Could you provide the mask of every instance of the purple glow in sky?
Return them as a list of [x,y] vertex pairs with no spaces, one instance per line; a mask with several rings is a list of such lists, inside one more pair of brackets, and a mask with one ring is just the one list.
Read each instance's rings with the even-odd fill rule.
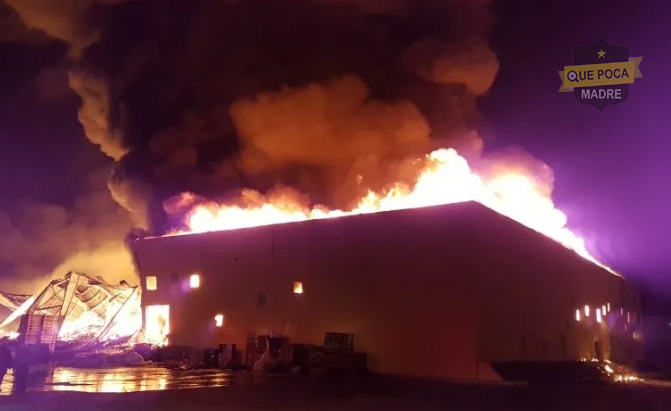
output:
[[[671,254],[667,250],[671,228],[671,191],[667,188],[671,179],[671,118],[665,111],[671,104],[671,83],[667,78],[671,32],[668,27],[671,3],[651,0],[635,2],[595,0],[538,1],[534,0],[494,1],[495,19],[489,43],[500,59],[500,71],[492,89],[478,102],[483,114],[479,127],[489,151],[517,145],[551,166],[555,175],[555,203],[568,215],[571,228],[585,238],[592,252],[626,276],[664,286],[671,294]],[[13,217],[29,203],[44,202],[64,206],[45,210],[56,222],[69,219],[65,210],[73,208],[82,188],[90,186],[91,171],[109,165],[111,161],[87,140],[77,119],[78,99],[68,88],[64,45],[48,43],[38,36],[20,39],[0,37],[0,138],[0,207]],[[643,56],[641,67],[643,77],[630,86],[628,101],[599,110],[577,102],[570,93],[559,93],[558,71],[572,63],[573,47],[590,45],[601,38],[613,45],[630,47],[630,56]],[[212,101],[191,96],[192,84],[206,81],[186,75],[173,77],[174,71],[161,71],[164,60],[156,59],[156,67],[147,63],[149,75],[132,77],[144,61],[128,51],[125,65],[111,57],[100,58],[116,80],[115,86],[130,88],[128,99],[149,112],[136,123],[127,137],[131,143],[144,142],[158,129],[170,126],[175,112],[196,103],[211,109]],[[387,50],[367,50],[356,57],[364,60],[369,79],[379,82],[372,88],[385,97],[396,98],[400,90],[424,93],[426,84],[410,84],[406,75],[377,69],[372,63],[396,59],[402,50],[400,37],[412,37],[433,24],[439,32],[445,24],[425,15],[415,26],[399,24],[392,15],[356,21],[352,25],[383,21],[391,27]],[[161,40],[150,36],[145,43],[138,43],[145,21],[132,16],[146,5],[159,2],[135,2],[112,17],[129,21],[105,50],[93,50],[92,55],[127,51],[137,43],[168,59],[177,49],[198,54],[194,64],[210,63],[210,50],[183,46],[160,48]],[[168,110],[155,103],[157,96],[166,101],[178,100],[175,94],[164,92],[160,82],[173,80],[188,98]],[[221,69],[241,67],[251,73],[263,70],[263,66],[240,62],[253,53],[241,47]],[[153,167],[148,147],[123,161],[129,170]],[[206,170],[213,158],[237,149],[235,140],[228,146],[209,149],[197,155]],[[440,100],[440,91],[427,93],[442,104],[436,118],[449,117],[449,100]],[[242,95],[265,84],[238,84],[233,80],[234,91]],[[348,65],[349,59],[320,55],[311,60]],[[286,65],[290,84],[304,80]],[[54,257],[37,253],[31,256],[37,265]],[[231,86],[226,82],[200,88],[214,94],[218,86]],[[378,41],[383,35],[376,31],[360,41]],[[279,80],[272,72],[266,80],[274,86]],[[197,37],[201,32],[174,29]],[[223,125],[220,133],[228,138],[229,130]],[[7,219],[1,217],[0,228],[7,227]],[[235,27],[234,33],[243,32],[245,27]],[[2,260],[0,271],[9,272]],[[175,66],[181,59],[167,61]],[[114,108],[122,113],[128,106]],[[23,219],[40,219],[30,214]],[[116,218],[113,213],[100,219]],[[4,2],[0,1],[0,11],[5,10]],[[178,6],[187,11],[186,2]],[[153,81],[155,87],[143,86]]]
[[[570,226],[584,237],[593,252],[629,277],[671,286],[671,255],[666,251],[671,229],[671,190],[666,189],[671,178],[671,163],[668,159],[671,148],[671,118],[663,112],[671,103],[671,84],[666,78],[671,57],[665,50],[671,39],[671,31],[665,28],[671,5],[647,1],[634,3],[616,2],[555,2],[533,6],[526,2],[499,2],[499,22],[492,36],[492,42],[502,62],[500,74],[489,96],[483,102],[489,133],[489,147],[519,145],[545,161],[555,171],[555,203],[568,214]],[[572,63],[572,47],[592,44],[601,38],[613,45],[629,47],[631,56],[643,56],[641,68],[644,77],[630,86],[628,100],[621,104],[609,106],[601,113],[595,107],[579,104],[570,93],[558,93],[559,79],[557,72]],[[513,19],[525,6],[534,10],[540,18],[521,20]],[[576,8],[586,12],[577,14],[570,11]],[[558,17],[572,15],[570,21]]]

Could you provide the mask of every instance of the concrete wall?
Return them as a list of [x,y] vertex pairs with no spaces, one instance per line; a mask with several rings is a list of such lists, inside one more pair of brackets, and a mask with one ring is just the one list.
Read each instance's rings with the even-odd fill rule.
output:
[[[480,361],[551,360],[585,358],[594,347],[594,330],[574,321],[575,308],[622,301],[635,307],[637,299],[623,296],[624,282],[551,241],[479,205],[467,203],[440,207],[204,234],[137,241],[136,253],[142,276],[158,276],[158,290],[143,293],[143,305],[167,304],[171,306],[171,343],[205,347],[233,341],[243,347],[248,334],[282,333],[297,343],[321,344],[326,331],[355,333],[355,350],[368,352],[370,369],[386,373],[439,377],[476,378]],[[188,289],[188,275],[198,272],[201,276],[201,289]],[[216,329],[213,317],[218,313],[225,314],[225,326]],[[293,281],[302,281],[305,294],[293,295]],[[259,304],[259,294],[265,295],[266,304]]]
[[[489,218],[486,225],[474,232],[480,253],[486,257],[477,261],[477,272],[482,274],[478,308],[478,359],[491,362],[515,359],[530,361],[539,359],[560,361],[595,357],[595,340],[599,340],[606,357],[621,362],[632,364],[643,356],[642,345],[632,338],[640,326],[640,297],[637,291],[621,278],[578,256],[572,251],[524,227],[514,227],[518,223],[505,218]],[[612,310],[603,315],[600,324],[596,319],[596,309],[604,306]],[[590,316],[585,316],[584,306],[590,306]],[[580,310],[580,322],[576,318],[576,310]],[[629,324],[626,313],[631,313]]]
[[[143,305],[171,304],[171,343],[207,347],[223,342],[234,342],[243,346],[248,334],[282,333],[294,342],[322,344],[326,331],[355,333],[355,349],[369,353],[369,365],[373,371],[443,377],[474,377],[476,372],[474,292],[464,261],[468,254],[468,243],[463,239],[464,224],[449,210],[441,213],[384,214],[354,218],[349,225],[344,219],[316,221],[306,224],[292,224],[225,232],[142,241],[137,244],[137,254],[143,277],[150,274],[159,277],[157,291],[144,292]],[[202,275],[201,289],[188,290],[186,277],[195,271]],[[170,272],[183,273],[183,278],[178,285],[169,286]],[[221,328],[214,327],[214,316],[218,313],[225,314],[225,325]],[[302,281],[305,294],[293,295],[293,281]],[[259,294],[267,295],[267,305],[259,306]]]

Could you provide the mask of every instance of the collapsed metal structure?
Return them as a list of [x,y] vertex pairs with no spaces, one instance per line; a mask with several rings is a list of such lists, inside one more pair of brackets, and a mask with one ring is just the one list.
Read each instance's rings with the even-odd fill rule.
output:
[[33,296],[29,295],[25,295],[13,294],[0,291],[0,305],[8,308],[13,311],[18,309],[22,305],[29,299]]
[[135,335],[141,329],[140,290],[138,286],[131,286],[124,281],[115,285],[107,283],[101,277],[93,277],[82,273],[70,272],[64,277],[50,282],[37,297],[4,293],[0,293],[0,304],[14,311],[4,324],[21,317],[19,329],[20,339],[27,344],[48,344],[53,351],[56,341],[75,341],[83,343],[93,343],[112,340]]

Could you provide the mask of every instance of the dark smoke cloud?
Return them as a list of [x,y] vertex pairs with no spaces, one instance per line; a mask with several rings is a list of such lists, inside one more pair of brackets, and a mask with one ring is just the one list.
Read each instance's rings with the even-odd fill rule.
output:
[[14,9],[4,2],[0,2],[0,43],[19,43],[35,45],[42,45],[53,41],[43,31],[31,29],[25,24],[21,17]]
[[409,10],[409,2],[405,0],[314,0],[325,4],[338,5],[350,5],[355,6],[366,12],[374,14],[392,14],[401,15]]
[[[4,43],[9,56],[14,57],[10,50],[22,52],[27,49],[32,53],[22,59],[35,64],[47,60],[56,65],[43,67],[38,71],[26,66],[27,71],[35,71],[34,83],[27,87],[20,85],[12,93],[2,96],[9,104],[4,116],[22,116],[26,106],[33,106],[29,116],[40,119],[51,128],[50,141],[44,142],[34,126],[25,127],[25,135],[37,132],[32,141],[41,147],[42,151],[35,160],[59,157],[61,173],[66,176],[72,174],[67,180],[80,186],[55,188],[61,192],[69,190],[80,195],[67,205],[20,200],[0,212],[0,272],[4,278],[0,283],[0,289],[11,292],[28,293],[39,292],[52,278],[61,277],[71,270],[81,271],[102,276],[112,282],[124,279],[132,283],[138,282],[130,254],[123,243],[124,236],[133,227],[144,222],[138,221],[110,197],[108,184],[111,166],[98,170],[100,162],[94,150],[85,150],[87,158],[81,158],[80,150],[70,152],[65,159],[61,149],[49,154],[50,147],[58,145],[53,141],[66,140],[58,126],[64,121],[47,122],[52,116],[39,114],[51,110],[62,114],[62,105],[69,106],[75,98],[70,82],[72,62],[62,60],[63,52],[67,50],[74,60],[86,44],[75,42],[82,31],[76,28],[78,16],[88,12],[88,6],[81,7],[75,2],[28,2],[12,2],[16,9],[11,8],[7,2],[0,2],[0,43]],[[13,184],[29,186],[35,182],[22,183],[23,176],[12,176]],[[67,40],[67,47],[58,44],[58,40]],[[7,43],[20,43],[24,48]],[[61,171],[72,168],[72,173]],[[16,137],[5,129],[8,136]],[[38,56],[30,61],[30,55]]]
[[68,74],[64,66],[57,66],[55,67],[48,67],[40,71],[35,79],[35,91],[39,100],[43,102],[51,102],[62,101],[72,95],[72,91],[69,86],[68,78]]
[[20,15],[29,29],[38,29],[69,44],[74,67],[70,74],[70,86],[82,99],[79,118],[89,139],[118,164],[109,185],[115,200],[136,215],[136,222],[151,214],[153,231],[162,232],[168,223],[157,213],[166,199],[186,190],[212,198],[247,186],[265,191],[280,183],[310,194],[314,201],[341,204],[351,200],[353,181],[364,175],[364,182],[375,188],[404,169],[403,158],[439,144],[479,152],[481,139],[472,131],[477,120],[476,99],[490,88],[499,66],[495,56],[487,46],[486,37],[491,21],[488,0],[237,0],[198,0],[94,1],[6,0]]
[[[99,40],[100,29],[97,17],[93,12],[97,9],[122,3],[128,0],[4,0],[6,4],[12,7],[30,31],[40,30],[45,34],[68,44],[70,54],[77,64],[80,60],[82,51]],[[108,122],[110,114],[110,96],[106,80],[97,76],[91,72],[75,69],[70,72],[70,86],[81,97],[82,105],[79,111],[79,118],[86,134],[93,144],[99,145],[104,153],[117,160],[127,152],[119,142],[118,131],[110,129]]]
[[479,96],[487,92],[493,84],[499,69],[499,64],[494,53],[482,39],[478,39],[446,44],[439,39],[431,38],[414,44],[407,49],[402,58],[404,67],[431,82],[446,84],[461,84],[473,95]]
[[101,276],[112,282],[123,280],[138,283],[131,258],[123,243],[124,237],[133,226],[126,211],[112,200],[105,185],[110,169],[101,169],[90,176],[88,194],[77,199],[71,208],[25,201],[9,212],[0,212],[0,266],[4,271],[12,274],[12,279],[0,282],[0,289],[11,292],[28,293],[38,292],[50,279],[63,277],[70,270],[85,272],[95,276]]
[[[331,200],[338,206],[347,207],[349,202],[364,193],[344,191],[343,183],[350,182],[356,178],[367,183],[382,175],[385,181],[378,181],[374,188],[378,189],[394,180],[394,176],[390,175],[390,168],[397,162],[411,155],[420,157],[430,149],[430,129],[425,119],[414,104],[408,101],[389,103],[370,99],[370,93],[366,85],[358,77],[346,76],[322,85],[313,84],[300,88],[264,93],[252,99],[237,100],[230,109],[231,115],[243,147],[240,160],[241,167],[250,174],[268,173],[298,164],[321,171],[323,185],[334,190]],[[366,162],[372,162],[375,167],[366,167]]]
[[48,0],[4,0],[6,4],[13,8],[23,21],[29,30],[39,30],[54,38],[61,40],[70,45],[72,56],[78,56],[84,48],[97,41],[99,32],[91,15],[92,10],[97,6],[109,6],[121,3],[128,0],[60,0],[56,1]]

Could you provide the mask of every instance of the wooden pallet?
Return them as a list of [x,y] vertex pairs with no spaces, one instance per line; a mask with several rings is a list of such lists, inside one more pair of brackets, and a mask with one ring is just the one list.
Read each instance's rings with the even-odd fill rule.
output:
[[343,333],[327,332],[325,336],[324,343],[324,351],[350,352],[354,351],[353,343],[354,337],[354,333]]

